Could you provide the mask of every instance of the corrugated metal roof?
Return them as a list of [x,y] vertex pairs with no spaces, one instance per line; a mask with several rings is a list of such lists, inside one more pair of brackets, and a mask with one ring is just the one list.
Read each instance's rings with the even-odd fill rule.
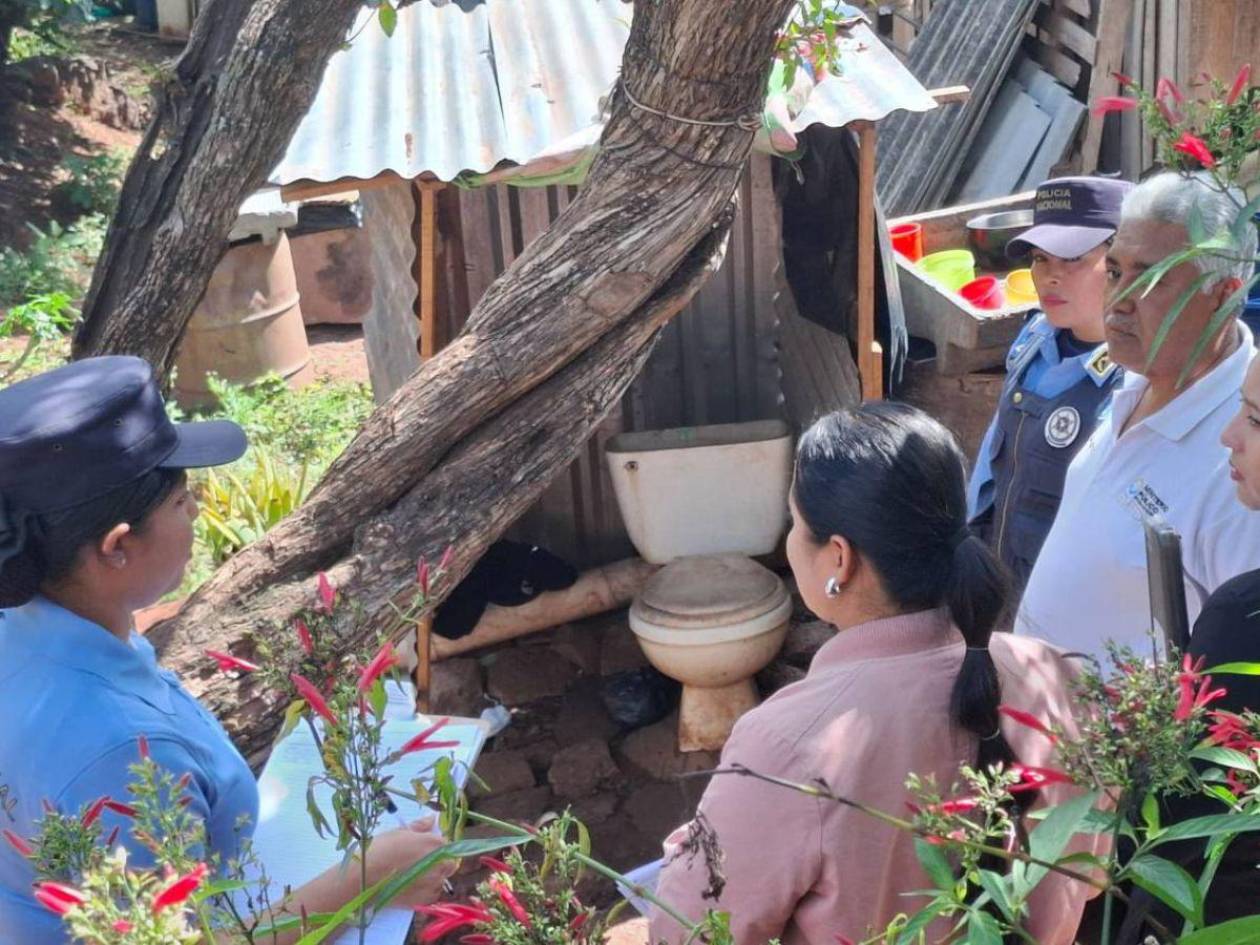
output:
[[[407,179],[427,173],[448,181],[462,172],[485,173],[506,160],[523,165],[550,147],[597,122],[599,101],[616,79],[633,9],[622,0],[463,0],[442,5],[418,2],[401,9],[393,37],[385,37],[370,9],[360,15],[350,47],[333,56],[313,105],[269,181],[281,185],[300,180],[369,179],[388,169]],[[931,97],[864,22],[850,27],[842,41],[842,75],[827,77],[813,89],[802,111],[790,123],[794,131],[819,122],[836,128],[857,120],[880,120],[894,110],[923,111],[936,107]]]
[[842,127],[857,120],[878,121],[895,111],[923,112],[936,108],[936,103],[927,91],[866,23],[857,23],[847,28],[839,41],[841,74],[828,76],[813,88],[804,107],[793,119],[790,126],[793,131],[800,131],[812,124],[821,123],[830,127]]
[[400,10],[394,36],[386,37],[369,8],[360,15],[350,47],[332,56],[316,99],[269,180],[279,185],[299,180],[331,181],[344,177],[369,179],[388,169],[408,179],[427,172],[447,181],[464,171],[486,172],[505,159],[523,164],[553,143],[595,122],[599,100],[613,85],[628,34],[632,7],[621,0],[483,0],[473,3],[414,3]]

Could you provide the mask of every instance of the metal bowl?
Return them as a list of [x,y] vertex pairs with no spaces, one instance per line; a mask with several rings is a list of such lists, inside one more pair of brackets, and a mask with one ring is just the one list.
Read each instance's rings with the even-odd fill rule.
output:
[[967,220],[968,246],[972,251],[980,268],[991,270],[1006,270],[1011,265],[1005,254],[1006,243],[1033,224],[1033,211],[1029,209],[985,214]]

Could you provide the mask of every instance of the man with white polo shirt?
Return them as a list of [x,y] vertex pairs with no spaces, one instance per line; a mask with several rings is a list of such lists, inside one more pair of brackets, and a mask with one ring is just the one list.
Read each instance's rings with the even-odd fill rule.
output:
[[[1109,354],[1128,374],[1113,394],[1111,408],[1068,468],[1061,505],[1031,575],[1016,617],[1015,632],[1037,636],[1066,649],[1102,657],[1107,638],[1148,653],[1152,647],[1143,522],[1160,515],[1181,535],[1188,607],[1192,624],[1207,594],[1224,581],[1260,564],[1260,519],[1236,502],[1220,434],[1236,411],[1242,381],[1254,352],[1251,332],[1235,317],[1216,331],[1179,387],[1178,381],[1211,317],[1247,278],[1256,249],[1256,229],[1250,228],[1228,252],[1239,261],[1207,256],[1172,268],[1153,288],[1110,302],[1104,321]],[[1240,207],[1201,176],[1165,172],[1142,183],[1125,197],[1120,225],[1106,258],[1111,299],[1161,260],[1188,247],[1187,224],[1196,210],[1212,233],[1230,229]],[[1205,271],[1213,276],[1194,292],[1152,361],[1149,354],[1166,313]]]

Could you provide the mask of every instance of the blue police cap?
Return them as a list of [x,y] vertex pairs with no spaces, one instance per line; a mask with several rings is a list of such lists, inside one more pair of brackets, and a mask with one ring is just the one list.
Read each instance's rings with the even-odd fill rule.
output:
[[230,420],[175,424],[170,420],[149,363],[137,357],[109,356],[77,361],[0,390],[0,534],[5,530],[6,507],[11,518],[22,512],[40,514],[66,509],[103,495],[158,468],[181,469],[219,465],[241,458],[247,446],[244,431]]
[[1033,226],[1010,241],[1006,249],[1008,257],[1017,258],[1025,255],[1035,247],[1062,258],[1070,259],[1082,256],[1112,237],[1119,225],[1121,205],[1126,194],[1135,185],[1123,180],[1093,177],[1066,177],[1045,181],[1036,189]]

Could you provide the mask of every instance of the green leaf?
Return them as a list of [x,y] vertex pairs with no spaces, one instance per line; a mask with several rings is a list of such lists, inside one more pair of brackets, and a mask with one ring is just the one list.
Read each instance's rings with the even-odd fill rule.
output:
[[896,945],[914,945],[922,931],[940,916],[944,908],[944,904],[938,900],[931,903],[911,917],[896,939]]
[[387,703],[387,694],[385,688],[383,679],[378,678],[370,688],[368,695],[368,701],[372,709],[374,716],[378,719],[383,718]]
[[1231,228],[1231,235],[1236,242],[1241,242],[1247,235],[1247,228],[1255,226],[1252,219],[1260,210],[1260,195],[1249,203],[1239,214]]
[[295,945],[317,945],[333,933],[364,904],[371,900],[385,884],[389,880],[382,880],[372,886],[362,891],[330,916],[325,924],[298,939]]
[[1203,894],[1194,878],[1181,867],[1171,861],[1151,855],[1138,856],[1128,864],[1122,874],[1197,925],[1203,925]]
[[382,0],[378,10],[378,17],[382,30],[388,38],[393,36],[397,23],[397,11],[389,0]]
[[192,900],[199,903],[214,896],[244,888],[248,885],[242,880],[223,879],[200,887],[192,895]]
[[1222,766],[1257,773],[1256,763],[1247,755],[1239,751],[1221,746],[1208,745],[1195,748],[1190,754],[1191,759],[1204,761]]
[[1201,290],[1205,283],[1213,277],[1214,273],[1201,273],[1177,299],[1162,320],[1156,335],[1152,342],[1146,365],[1148,369],[1154,361],[1176,321],[1192,298]]
[[1153,847],[1178,840],[1213,837],[1218,835],[1260,831],[1260,811],[1249,813],[1231,813],[1193,818],[1169,826],[1151,845]]
[[[1090,792],[1055,806],[1050,813],[1031,833],[1029,839],[1029,854],[1037,859],[1053,863],[1062,855],[1063,851],[1074,835],[1080,832],[1080,825],[1085,821],[1098,798],[1098,792]],[[1027,873],[1029,888],[1035,887],[1048,872],[1048,867],[1030,863]]]
[[1192,207],[1186,223],[1186,227],[1189,243],[1197,244],[1206,240],[1209,236],[1200,206],[1196,202]]
[[1229,320],[1234,317],[1238,308],[1243,302],[1252,284],[1256,281],[1256,276],[1242,284],[1236,291],[1232,293],[1213,315],[1208,324],[1197,340],[1177,380],[1177,387],[1180,388],[1188,377],[1208,343]]
[[314,778],[308,785],[306,796],[306,804],[309,815],[318,835],[322,838],[325,836],[325,831],[331,829],[314,796]]
[[980,869],[977,876],[978,882],[1001,911],[1006,919],[1011,922],[1015,922],[1015,912],[1006,886],[1007,878],[990,870]]
[[996,920],[988,913],[981,911],[972,911],[970,915],[966,940],[969,945],[1002,945],[1002,936]]
[[378,891],[373,902],[373,908],[378,910],[383,908],[420,877],[439,863],[448,860],[458,860],[488,854],[519,844],[530,838],[520,835],[470,839],[453,842],[438,848],[407,869],[403,870],[374,887]]
[[1141,813],[1148,832],[1148,837],[1156,835],[1160,832],[1160,822],[1159,805],[1156,795],[1152,792],[1147,794],[1142,804]]
[[1179,945],[1252,945],[1260,939],[1260,916],[1249,916],[1232,920],[1182,935],[1177,940]]
[[1204,670],[1204,674],[1218,675],[1223,674],[1245,675],[1260,676],[1260,663],[1252,662],[1230,662],[1217,665],[1209,669]]
[[940,848],[921,838],[916,838],[914,842],[916,855],[920,863],[938,889],[947,894],[951,895],[957,881],[954,870]]
[[[291,930],[299,928],[302,924],[302,916],[291,916],[271,923],[260,926],[253,931],[253,937],[255,941],[262,942],[269,938]],[[334,913],[308,913],[307,918],[307,925],[313,929],[321,928],[325,925],[334,917]]]

